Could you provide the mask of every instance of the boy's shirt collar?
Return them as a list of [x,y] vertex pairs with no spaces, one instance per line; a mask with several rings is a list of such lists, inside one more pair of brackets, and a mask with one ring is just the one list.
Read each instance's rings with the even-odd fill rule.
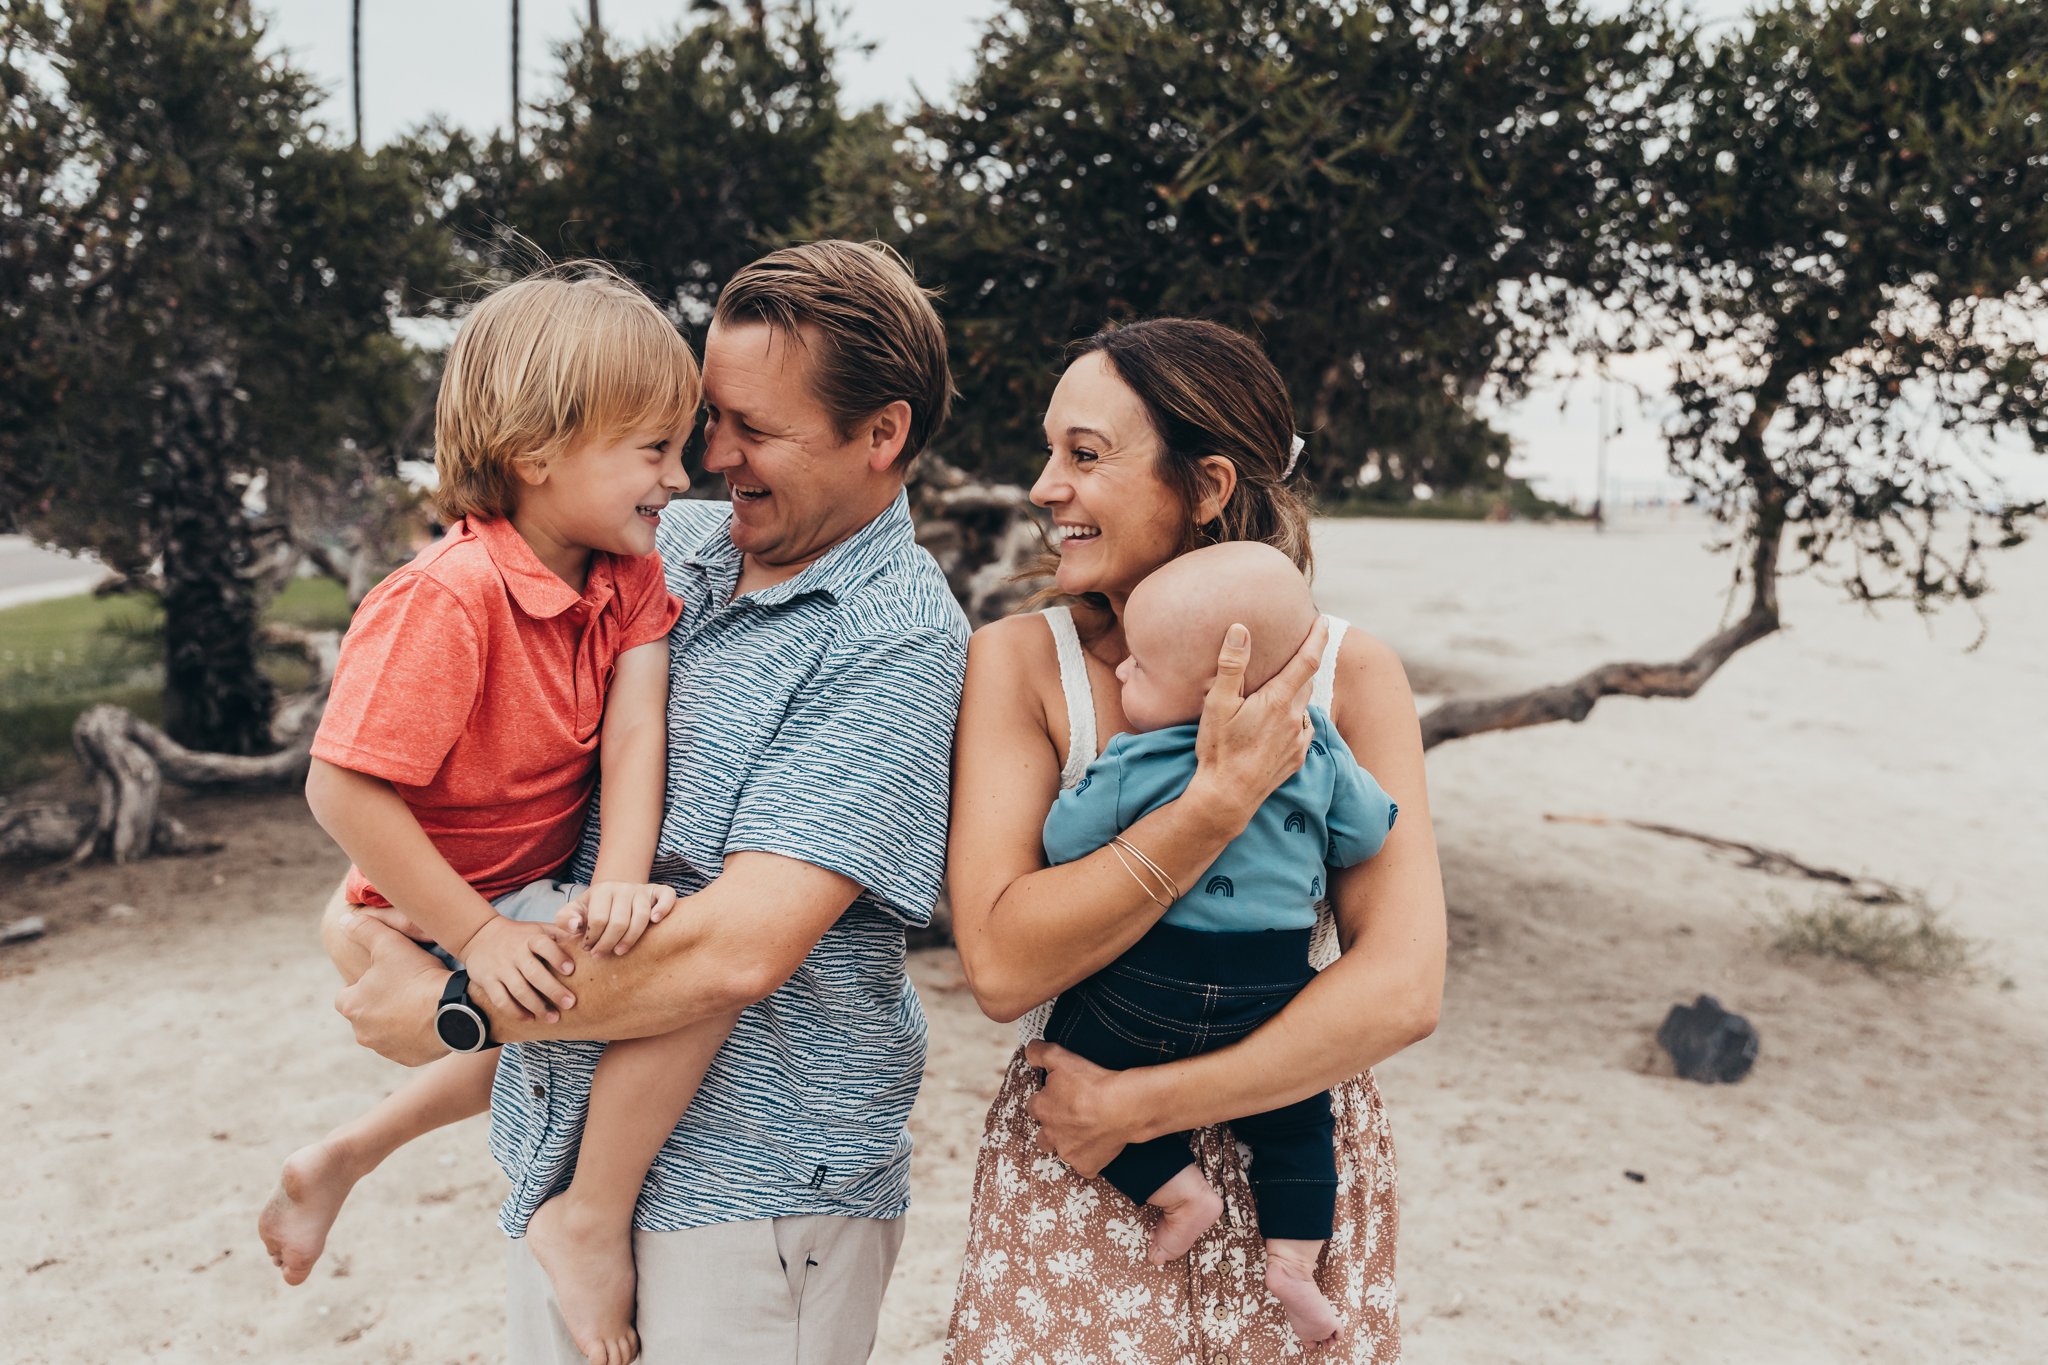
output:
[[469,531],[483,547],[518,608],[529,617],[542,620],[555,618],[580,603],[587,603],[594,609],[602,606],[614,592],[610,554],[592,550],[584,592],[580,595],[542,562],[508,518],[469,518],[464,519]]

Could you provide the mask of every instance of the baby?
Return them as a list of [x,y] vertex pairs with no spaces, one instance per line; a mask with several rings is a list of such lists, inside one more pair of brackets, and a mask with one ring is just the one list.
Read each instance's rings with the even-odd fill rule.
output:
[[[471,313],[449,352],[436,409],[437,506],[451,522],[445,535],[368,594],[351,622],[315,745],[306,794],[317,820],[352,859],[346,901],[433,948],[451,968],[436,1028],[453,1052],[371,1109],[288,1159],[258,1231],[289,1284],[305,1280],[352,1185],[407,1140],[488,1109],[497,1064],[481,1003],[505,1017],[552,1018],[572,1000],[557,968],[568,961],[558,939],[577,935],[595,952],[623,954],[677,903],[673,889],[649,881],[663,799],[669,632],[680,613],[653,547],[662,507],[687,484],[680,457],[701,394],[697,363],[671,323],[632,284],[601,266],[553,268],[494,292]],[[722,1017],[665,1036],[608,1044],[596,1073],[572,1184],[538,1211],[527,1234],[579,1348],[593,1365],[622,1365],[636,1356],[631,1218],[645,1175],[734,1022]],[[553,879],[575,848],[601,774],[601,838],[591,887]],[[363,967],[337,949],[335,962],[351,980]]]
[[[1122,620],[1129,658],[1117,669],[1129,731],[1115,737],[1077,785],[1058,797],[1042,836],[1050,862],[1069,863],[1108,844],[1167,909],[1160,922],[1112,964],[1059,996],[1046,1029],[1047,1039],[1115,1070],[1170,1061],[1236,1042],[1277,1012],[1313,977],[1308,950],[1328,867],[1348,867],[1378,853],[1396,817],[1396,805],[1354,759],[1325,712],[1310,707],[1311,744],[1302,766],[1263,803],[1244,830],[1184,895],[1119,835],[1147,814],[1180,795],[1195,772],[1197,726],[1224,633],[1233,622],[1248,626],[1253,653],[1243,682],[1247,693],[1266,683],[1296,653],[1318,619],[1306,581],[1285,554],[1262,543],[1238,540],[1180,555],[1142,581],[1129,597]],[[1266,1280],[1303,1342],[1327,1340],[1341,1323],[1313,1277],[1333,1222],[1336,1184],[1332,1113],[1327,1092],[1279,1109],[1233,1120],[1233,1133],[1253,1154],[1248,1174],[1269,1259]],[[1222,1213],[1222,1201],[1192,1163],[1187,1133],[1127,1146],[1102,1174],[1131,1199],[1160,1209],[1149,1258],[1161,1265],[1184,1254]]]

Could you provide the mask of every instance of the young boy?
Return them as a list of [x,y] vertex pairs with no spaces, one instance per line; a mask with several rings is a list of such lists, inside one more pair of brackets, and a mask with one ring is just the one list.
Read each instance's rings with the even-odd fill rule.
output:
[[[549,926],[572,901],[594,951],[624,953],[676,903],[672,889],[648,882],[663,802],[669,631],[680,613],[653,548],[661,508],[687,484],[680,457],[700,399],[699,369],[686,344],[648,298],[610,269],[581,263],[547,270],[493,293],[472,312],[449,353],[436,410],[437,501],[448,532],[365,598],[346,636],[306,786],[314,816],[352,858],[345,899],[431,947],[458,968],[450,991],[507,1012],[553,1020],[572,1000],[561,975],[569,960]],[[573,1184],[536,1215],[528,1232],[578,1346],[593,1365],[622,1365],[636,1356],[630,1219],[646,1172],[733,1024],[726,1020],[608,1047],[595,1079]],[[289,1157],[258,1229],[289,1284],[304,1282],[352,1185],[407,1140],[488,1109],[497,1053],[479,1049],[446,1057],[357,1119]],[[551,880],[575,849],[601,771],[601,843],[589,888]],[[362,967],[336,957],[346,979]]]
[[[1238,541],[1199,549],[1173,559],[1140,583],[1127,600],[1122,624],[1129,656],[1118,670],[1128,731],[1115,737],[1074,788],[1059,795],[1043,827],[1049,861],[1067,863],[1109,844],[1166,914],[1147,934],[1109,966],[1057,997],[1045,1037],[1116,1070],[1173,1060],[1235,1042],[1276,1013],[1310,980],[1309,945],[1328,866],[1347,867],[1378,853],[1397,814],[1393,801],[1355,761],[1325,712],[1309,708],[1310,746],[1301,768],[1272,794],[1194,886],[1181,891],[1121,832],[1183,791],[1194,774],[1197,725],[1223,636],[1234,621],[1250,629],[1253,654],[1244,679],[1247,693],[1265,684],[1298,650],[1318,619],[1305,580],[1285,554],[1263,543]],[[1275,1111],[1236,1119],[1232,1131],[1253,1153],[1248,1173],[1268,1254],[1267,1283],[1304,1343],[1335,1335],[1340,1321],[1314,1281],[1315,1269],[1334,1217],[1336,1179],[1330,1098],[1324,1093]],[[1102,1173],[1120,1192],[1162,1211],[1149,1254],[1154,1265],[1182,1256],[1222,1213],[1222,1201],[1191,1161],[1187,1133],[1128,1146]]]

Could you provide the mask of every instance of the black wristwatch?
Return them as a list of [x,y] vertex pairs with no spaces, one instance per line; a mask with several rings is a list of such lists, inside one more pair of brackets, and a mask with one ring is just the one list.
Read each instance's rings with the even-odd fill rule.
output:
[[468,971],[459,968],[451,974],[441,995],[435,1019],[435,1031],[441,1042],[455,1053],[477,1053],[498,1045],[490,1036],[488,1017],[470,1000]]

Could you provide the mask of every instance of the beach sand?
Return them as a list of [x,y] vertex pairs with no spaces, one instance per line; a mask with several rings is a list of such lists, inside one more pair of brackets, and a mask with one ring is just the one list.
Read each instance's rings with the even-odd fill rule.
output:
[[[1451,909],[1452,969],[1437,1035],[1379,1068],[1400,1154],[1402,1307],[1410,1362],[2037,1361],[2048,1331],[2048,934],[2038,914],[2047,873],[2048,546],[1996,557],[1986,642],[1966,611],[1927,624],[1902,607],[1870,615],[1811,578],[1784,585],[1785,632],[1741,654],[1693,701],[1604,701],[1587,722],[1459,741],[1433,752],[1429,771]],[[253,1233],[279,1159],[392,1084],[393,1068],[352,1047],[313,935],[315,908],[344,865],[294,798],[174,796],[181,815],[228,846],[207,857],[18,877],[0,916],[45,915],[48,937],[0,950],[0,1000],[18,1044],[0,1070],[0,1360],[30,1362],[253,1359],[305,1362],[497,1361],[502,1244],[491,1213],[503,1189],[475,1121],[416,1144],[359,1187],[310,1283],[283,1287]],[[1703,524],[1657,512],[1614,527],[1335,522],[1318,527],[1319,593],[1326,607],[1391,641],[1426,696],[1487,694],[1568,678],[1601,661],[1682,657],[1720,623],[1730,564],[1705,552]],[[915,1118],[915,1204],[875,1360],[936,1363],[957,1269],[978,1128],[1014,1035],[979,1015],[949,951],[918,952],[912,970],[932,1021],[932,1058]],[[1923,889],[1983,951],[1977,980],[1888,985],[1842,964],[1778,959],[1762,921],[1822,895],[1818,885],[1749,871],[1696,845],[1621,826],[1546,821],[1546,814],[1668,823]],[[1666,1009],[1705,991],[1753,1019],[1763,1040],[1754,1074],[1737,1086],[1704,1087],[1662,1074],[1648,1044]]]

